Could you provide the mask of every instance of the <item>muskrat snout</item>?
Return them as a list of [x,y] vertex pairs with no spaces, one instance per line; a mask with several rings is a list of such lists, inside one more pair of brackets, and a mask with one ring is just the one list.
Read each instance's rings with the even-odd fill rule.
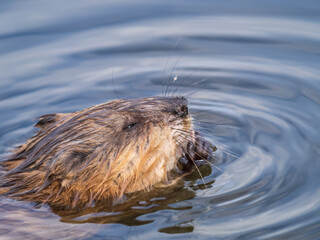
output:
[[188,116],[189,112],[188,111],[188,106],[186,105],[181,105],[183,106],[179,106],[175,108],[172,112],[173,114],[178,116],[179,117],[183,118],[187,116]]

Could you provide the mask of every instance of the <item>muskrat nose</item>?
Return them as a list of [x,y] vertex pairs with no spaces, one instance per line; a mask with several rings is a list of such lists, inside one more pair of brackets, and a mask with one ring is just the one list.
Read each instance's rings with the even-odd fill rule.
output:
[[188,106],[187,105],[183,105],[181,108],[181,112],[185,113],[184,114],[184,115],[188,115]]
[[178,106],[173,110],[173,114],[178,115],[179,117],[183,117],[182,118],[187,116],[188,114],[188,106],[186,105],[181,105],[183,106]]

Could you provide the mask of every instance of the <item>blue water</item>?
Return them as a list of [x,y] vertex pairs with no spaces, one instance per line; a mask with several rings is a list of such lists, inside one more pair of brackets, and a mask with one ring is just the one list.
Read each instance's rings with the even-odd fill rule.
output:
[[205,185],[196,173],[183,179],[179,186],[148,193],[112,209],[95,209],[82,212],[57,212],[46,206],[39,208],[30,203],[0,198],[0,239],[320,239],[320,5],[320,1],[234,1],[104,1],[100,0],[82,1],[3,0],[0,4],[0,154],[5,155],[35,133],[35,118],[46,113],[77,111],[96,104],[120,97],[125,98],[161,95],[168,85],[172,94],[178,86],[178,92],[188,96],[196,126],[204,136],[218,147],[215,166],[204,166],[201,171]]

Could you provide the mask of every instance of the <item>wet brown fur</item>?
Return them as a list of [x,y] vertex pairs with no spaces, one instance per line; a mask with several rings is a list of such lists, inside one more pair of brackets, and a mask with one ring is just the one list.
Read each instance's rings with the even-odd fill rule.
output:
[[[187,111],[187,100],[182,97],[154,97],[141,99],[123,100],[115,100],[73,113],[66,113],[50,114],[40,117],[36,127],[40,128],[39,132],[24,144],[17,148],[15,152],[1,162],[2,169],[4,173],[0,178],[0,191],[3,195],[16,199],[48,204],[64,208],[74,208],[91,206],[100,201],[120,199],[124,194],[150,188],[160,182],[166,182],[168,178],[167,173],[176,168],[178,159],[182,157],[193,133],[191,118]],[[186,137],[181,133],[187,133],[191,136]]]

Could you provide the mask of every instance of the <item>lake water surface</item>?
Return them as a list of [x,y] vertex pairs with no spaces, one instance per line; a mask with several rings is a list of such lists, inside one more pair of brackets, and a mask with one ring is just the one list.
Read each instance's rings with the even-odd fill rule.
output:
[[168,85],[171,93],[178,92],[188,97],[197,128],[213,143],[217,146],[215,166],[204,166],[201,170],[205,182],[195,173],[186,177],[179,185],[142,195],[136,199],[110,209],[99,208],[80,212],[59,212],[44,206],[39,208],[29,203],[0,198],[0,239],[242,239],[320,239],[320,9],[319,1],[274,0],[268,1],[138,1],[104,1],[100,0],[84,1],[3,0],[0,5],[0,154],[4,155],[35,133],[35,118],[46,113],[75,111],[116,98],[130,98],[161,95]]

